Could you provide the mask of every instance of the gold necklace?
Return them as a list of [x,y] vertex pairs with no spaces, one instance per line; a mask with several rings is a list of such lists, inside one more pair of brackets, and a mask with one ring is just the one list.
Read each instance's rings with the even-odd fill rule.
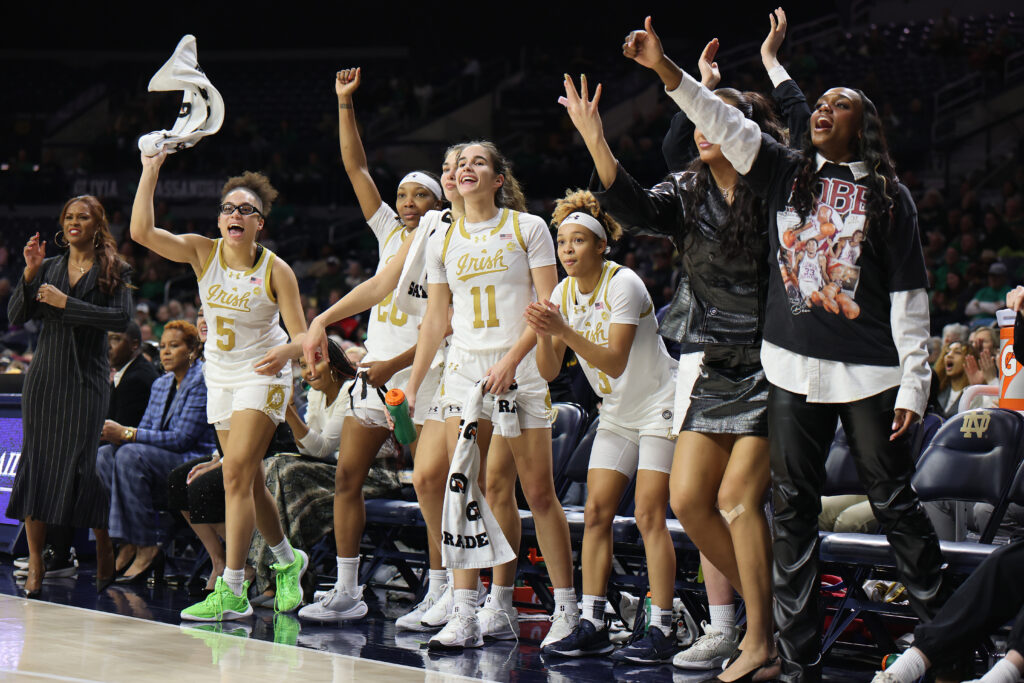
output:
[[716,185],[719,190],[728,201],[732,192],[735,187],[735,183],[728,187],[724,187],[720,185],[718,185],[716,181]]
[[84,275],[89,269],[92,265],[92,261],[88,261],[89,268],[83,267],[69,261],[69,265],[75,268],[79,271],[80,275]]

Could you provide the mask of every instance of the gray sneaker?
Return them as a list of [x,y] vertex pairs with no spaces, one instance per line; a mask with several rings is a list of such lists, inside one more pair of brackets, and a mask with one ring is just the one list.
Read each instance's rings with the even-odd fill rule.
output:
[[688,648],[676,654],[672,661],[673,665],[678,668],[690,670],[707,670],[719,668],[735,650],[738,644],[735,630],[728,634],[706,622],[702,622],[704,634],[699,638]]

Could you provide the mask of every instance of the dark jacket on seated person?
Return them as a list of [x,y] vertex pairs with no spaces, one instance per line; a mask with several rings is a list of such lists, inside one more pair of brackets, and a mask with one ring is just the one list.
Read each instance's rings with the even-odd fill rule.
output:
[[152,384],[160,376],[154,366],[139,353],[129,362],[112,388],[108,419],[125,426],[139,426],[149,401]]

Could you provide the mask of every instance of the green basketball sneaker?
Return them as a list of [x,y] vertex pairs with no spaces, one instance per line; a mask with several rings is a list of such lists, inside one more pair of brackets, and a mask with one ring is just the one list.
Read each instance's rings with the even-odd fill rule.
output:
[[211,622],[218,621],[227,621],[251,616],[253,611],[247,598],[249,581],[243,582],[242,596],[236,596],[221,577],[217,577],[214,591],[203,601],[189,607],[182,611],[180,616],[184,620]]
[[289,565],[275,564],[271,567],[276,574],[275,610],[279,612],[292,612],[301,605],[303,596],[301,581],[309,562],[308,556],[303,550],[293,549],[295,558]]

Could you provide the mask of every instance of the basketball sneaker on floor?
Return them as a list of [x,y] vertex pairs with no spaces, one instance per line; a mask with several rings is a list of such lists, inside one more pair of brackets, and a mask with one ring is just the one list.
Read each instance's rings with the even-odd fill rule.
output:
[[464,613],[460,611],[460,606],[456,605],[448,622],[440,632],[430,639],[427,649],[434,651],[461,650],[465,648],[478,648],[482,646],[484,641],[480,630],[480,625],[476,615],[471,613]]
[[329,590],[317,601],[300,609],[297,615],[303,619],[321,622],[330,622],[359,619],[365,616],[368,612],[368,608],[363,598],[363,586],[359,586],[354,595],[335,589]]
[[244,581],[241,595],[235,595],[228,586],[222,577],[217,577],[215,587],[212,593],[204,600],[183,610],[180,615],[183,620],[193,621],[210,622],[228,621],[247,617],[253,614],[253,610],[247,599],[249,581]]

